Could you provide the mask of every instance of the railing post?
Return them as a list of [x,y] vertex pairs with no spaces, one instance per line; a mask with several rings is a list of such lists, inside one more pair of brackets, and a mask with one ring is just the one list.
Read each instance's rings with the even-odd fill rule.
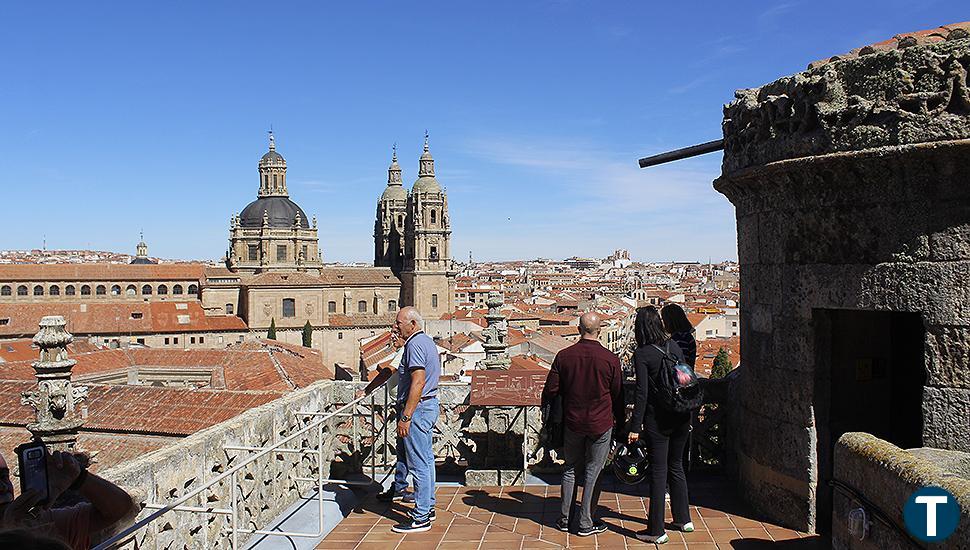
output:
[[389,459],[388,455],[389,453],[387,432],[390,419],[389,389],[386,383],[384,386],[384,425],[382,430],[383,434],[383,465],[386,469],[389,465]]
[[376,419],[376,415],[375,411],[376,405],[375,394],[372,391],[371,396],[370,422],[371,428],[371,450],[370,454],[372,475],[371,476],[372,480],[376,480],[376,450],[377,442]]
[[318,427],[318,471],[317,481],[318,501],[319,532],[323,533],[325,524],[324,519],[324,508],[323,485],[324,473],[323,475],[324,463],[324,435],[323,424],[319,424]]
[[230,487],[230,508],[231,512],[230,521],[230,541],[232,550],[239,550],[237,536],[238,521],[236,504],[237,496],[236,482],[238,477],[234,471],[230,477],[231,486]]

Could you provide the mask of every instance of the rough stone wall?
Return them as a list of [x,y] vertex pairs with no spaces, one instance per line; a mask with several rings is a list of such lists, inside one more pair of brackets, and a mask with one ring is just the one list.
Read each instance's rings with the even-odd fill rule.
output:
[[[326,381],[317,383],[191,436],[130,463],[103,471],[99,474],[127,489],[139,503],[168,503],[191,491],[247,458],[251,453],[240,451],[223,451],[224,446],[265,446],[288,436],[308,421],[293,414],[298,411],[320,411],[332,402],[332,382]],[[312,483],[296,481],[295,477],[315,477],[317,460],[313,456],[271,453],[238,473],[237,482],[238,526],[246,528],[264,529],[303,493],[312,489]],[[126,548],[229,548],[229,516],[171,511],[138,532]],[[185,505],[228,509],[230,500],[230,482],[228,478]],[[286,446],[292,448],[316,446],[317,434],[312,433]],[[332,448],[335,437],[324,435],[325,448]],[[144,509],[136,519],[142,519],[154,510]],[[247,535],[239,535],[239,541],[247,540]],[[327,463],[324,471],[325,477],[330,468]]]
[[[918,542],[904,535],[903,505],[912,493],[921,487],[935,486],[944,488],[956,497],[961,507],[961,519],[957,529],[942,545],[922,543],[915,547],[965,548],[970,546],[970,479],[952,474],[948,468],[941,468],[939,464],[949,461],[960,463],[970,462],[970,454],[951,452],[948,460],[940,457],[940,452],[925,453],[925,449],[903,450],[885,441],[865,433],[848,433],[840,438],[835,450],[835,480],[861,493],[873,506],[865,505],[849,491],[836,490],[833,511],[833,548],[842,549],[875,550],[912,547]],[[864,508],[871,518],[875,512],[874,507],[887,516],[893,527],[877,519],[872,520],[869,531],[863,540],[850,534],[847,519],[849,511],[860,507]]]
[[816,321],[812,312],[819,308],[920,312],[926,328],[925,362],[927,377],[923,400],[924,446],[970,451],[970,359],[966,350],[970,337],[970,175],[970,104],[967,100],[967,69],[970,65],[970,39],[960,38],[925,46],[879,51],[862,57],[832,62],[757,89],[740,91],[737,100],[725,108],[725,151],[722,175],[714,184],[736,207],[741,283],[741,355],[746,374],[738,383],[738,420],[736,448],[741,487],[749,501],[774,520],[803,529],[815,529],[815,499],[819,489],[818,374],[816,370]]

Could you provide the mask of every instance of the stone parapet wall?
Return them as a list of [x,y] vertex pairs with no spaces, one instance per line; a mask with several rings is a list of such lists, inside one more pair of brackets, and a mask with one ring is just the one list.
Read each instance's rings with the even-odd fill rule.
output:
[[[904,450],[871,435],[862,433],[847,433],[840,438],[835,449],[834,478],[838,483],[847,485],[851,490],[836,490],[834,498],[832,544],[835,549],[872,550],[913,547],[930,548],[970,548],[970,481],[965,470],[962,474],[949,466],[970,463],[970,455],[956,452],[942,453],[922,449]],[[956,531],[942,545],[922,543],[906,535],[902,513],[904,504],[914,491],[927,485],[944,488],[956,497],[961,507],[961,519]],[[872,519],[868,533],[863,540],[850,534],[847,518],[850,511],[862,507]],[[868,503],[861,502],[852,491],[862,494]],[[873,515],[882,513],[891,525]]]
[[939,33],[939,41],[897,41],[894,48],[862,48],[860,56],[838,58],[823,64],[814,64],[808,71],[783,78],[759,88],[736,91],[736,100],[725,107],[723,124],[725,143],[724,174],[785,159],[800,158],[835,152],[872,149],[878,147],[970,138],[970,91],[966,80],[970,63],[970,24],[961,23]]
[[[224,446],[267,446],[288,436],[307,423],[309,418],[294,415],[297,411],[312,412],[325,410],[332,401],[332,382],[323,381],[251,410],[228,421],[209,428],[129,463],[100,472],[102,476],[128,490],[139,503],[169,503],[199,487],[250,456],[246,451],[223,451]],[[297,477],[316,477],[316,456],[272,453],[239,472],[237,482],[238,526],[246,528],[264,529],[301,496],[313,488],[313,483],[295,481]],[[229,516],[171,511],[140,531],[125,548],[229,548]],[[184,505],[229,509],[231,483],[228,478]],[[315,430],[286,447],[311,447],[317,444],[317,434]],[[155,510],[143,509],[138,520]],[[325,435],[325,448],[333,438]],[[325,465],[324,476],[329,472],[329,462]],[[249,537],[240,534],[240,542]]]

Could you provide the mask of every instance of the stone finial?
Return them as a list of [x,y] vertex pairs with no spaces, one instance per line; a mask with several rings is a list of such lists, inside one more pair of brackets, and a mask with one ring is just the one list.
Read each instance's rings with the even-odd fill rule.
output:
[[38,332],[33,338],[33,343],[40,348],[40,359],[32,364],[37,381],[37,389],[22,393],[22,403],[34,407],[36,414],[36,422],[26,426],[35,439],[44,443],[52,450],[72,450],[76,447],[78,430],[83,423],[76,406],[87,396],[87,386],[73,386],[71,382],[71,371],[76,361],[67,358],[67,346],[73,341],[73,337],[65,330],[66,322],[62,316],[46,316],[41,319]]
[[312,218],[312,225],[313,229],[316,229],[317,227],[317,218],[315,214]]
[[264,210],[262,220],[262,225],[265,227],[269,225],[269,221],[268,210]]
[[272,130],[270,130],[269,133],[269,150],[271,151],[275,151],[276,149],[275,138]]
[[486,318],[488,326],[482,332],[485,339],[483,346],[486,356],[481,365],[486,369],[498,369],[507,370],[511,363],[507,350],[507,320],[500,310],[504,302],[501,294],[496,291],[490,291],[486,303],[489,309]]
[[301,215],[298,211],[295,216],[294,225],[298,227],[300,226],[302,222],[302,217]]

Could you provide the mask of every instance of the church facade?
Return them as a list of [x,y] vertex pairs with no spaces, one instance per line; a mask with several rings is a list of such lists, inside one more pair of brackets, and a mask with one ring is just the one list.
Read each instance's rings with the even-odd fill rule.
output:
[[[104,330],[115,329],[112,345],[142,344],[145,338],[132,339],[123,325],[101,327],[84,304],[110,303],[115,307],[142,308],[144,302],[173,302],[200,309],[212,323],[200,323],[206,329],[220,319],[237,320],[230,335],[217,338],[176,337],[177,325],[165,339],[150,339],[168,347],[219,347],[230,341],[267,337],[271,331],[279,341],[301,345],[307,323],[312,329],[311,347],[321,350],[327,365],[341,364],[349,374],[358,372],[360,340],[389,329],[399,308],[414,304],[428,320],[453,311],[455,273],[450,252],[450,226],[446,194],[435,178],[427,137],[419,163],[419,176],[410,191],[405,190],[395,151],[388,173],[387,186],[378,202],[376,223],[374,267],[345,267],[324,264],[315,217],[310,218],[288,194],[286,161],[278,151],[271,132],[268,149],[258,162],[259,184],[256,199],[230,218],[229,244],[223,265],[183,264],[159,265],[148,259],[146,243],[139,241],[137,258],[129,265],[0,265],[0,306],[9,302],[9,316],[36,316],[42,311],[48,314],[62,305],[68,321],[68,331],[82,324],[108,342]],[[39,319],[0,319],[0,338],[18,336],[4,333],[4,326],[35,326]],[[131,319],[143,318],[132,309]]]

